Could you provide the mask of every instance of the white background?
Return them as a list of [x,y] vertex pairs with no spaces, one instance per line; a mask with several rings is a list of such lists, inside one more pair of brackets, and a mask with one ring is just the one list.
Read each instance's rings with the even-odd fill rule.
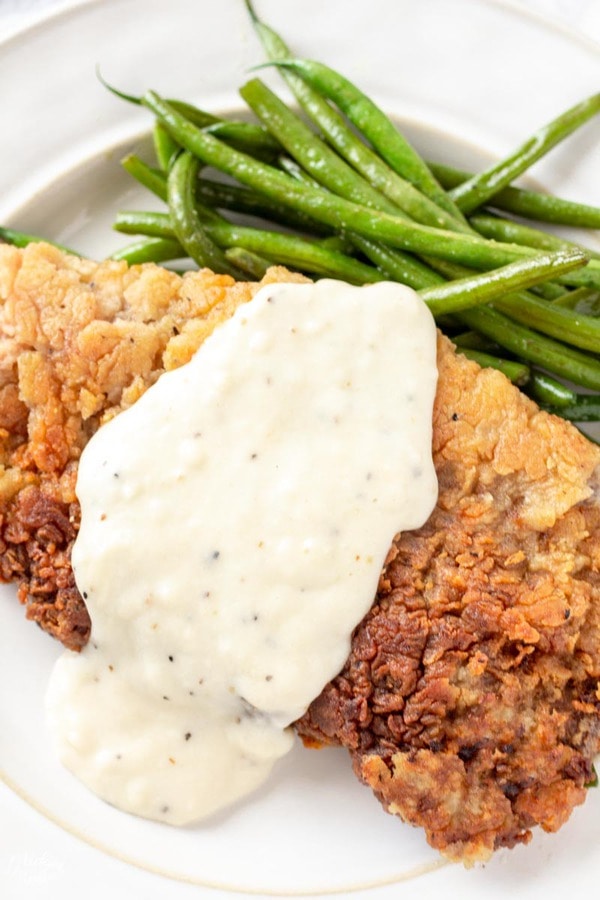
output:
[[[518,6],[549,17],[600,43],[600,0],[506,0],[510,5]],[[0,0],[0,38],[34,19],[38,15],[46,13],[52,8],[58,8],[70,5],[68,0]]]

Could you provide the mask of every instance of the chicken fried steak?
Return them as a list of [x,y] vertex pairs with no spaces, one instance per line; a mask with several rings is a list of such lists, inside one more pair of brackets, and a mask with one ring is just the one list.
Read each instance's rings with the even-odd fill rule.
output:
[[[567,423],[542,412],[497,372],[482,369],[455,353],[449,341],[440,338],[438,358],[440,377],[434,416],[434,457],[440,485],[439,503],[427,524],[418,531],[397,537],[391,548],[373,609],[356,630],[346,667],[313,703],[296,728],[307,743],[339,743],[349,748],[357,775],[373,789],[387,810],[424,829],[431,844],[451,859],[469,862],[485,858],[496,848],[529,841],[532,825],[555,831],[583,799],[600,743],[600,509],[598,502],[600,452]],[[16,583],[29,617],[74,650],[86,644],[90,622],[71,573],[70,550],[78,530],[79,510],[74,488],[80,451],[99,426],[135,401],[162,372],[187,362],[206,336],[259,288],[204,271],[180,277],[154,265],[131,267],[112,262],[98,264],[67,256],[44,244],[22,250],[0,246],[0,522],[0,576]],[[265,280],[300,280],[283,269],[272,269]]]
[[529,841],[534,824],[555,832],[585,797],[585,785],[593,780],[593,758],[600,750],[600,507],[598,503],[599,452],[567,423],[541,411],[497,372],[482,369],[453,352],[444,340],[438,357],[439,379],[434,415],[434,459],[439,481],[439,503],[425,527],[397,538],[389,554],[374,606],[353,635],[351,653],[342,673],[327,686],[296,727],[307,743],[340,743],[350,750],[355,773],[371,788],[388,811],[425,830],[430,843],[449,858],[469,862],[486,858],[495,849]]

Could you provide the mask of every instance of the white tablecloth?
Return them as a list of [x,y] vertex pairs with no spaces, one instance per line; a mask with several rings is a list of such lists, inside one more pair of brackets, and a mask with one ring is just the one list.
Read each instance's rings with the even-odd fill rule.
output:
[[[600,0],[505,0],[512,5],[525,8],[544,15],[600,43]],[[0,0],[0,38],[19,28],[52,9],[70,5],[68,0]]]

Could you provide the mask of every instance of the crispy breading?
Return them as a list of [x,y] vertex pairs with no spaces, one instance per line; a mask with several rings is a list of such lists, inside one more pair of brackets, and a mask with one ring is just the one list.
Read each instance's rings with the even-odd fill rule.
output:
[[425,829],[429,842],[451,859],[469,863],[487,858],[494,849],[529,841],[534,824],[553,832],[567,820],[574,806],[582,802],[593,775],[592,761],[600,749],[600,507],[598,503],[600,452],[565,421],[541,411],[498,372],[481,369],[457,354],[443,338],[438,353],[439,380],[434,412],[434,459],[439,481],[439,499],[433,515],[420,530],[397,537],[389,554],[374,606],[353,635],[351,654],[342,672],[325,689],[296,727],[307,742],[339,743],[349,748],[355,771],[391,813]]
[[[431,844],[451,859],[469,862],[486,858],[496,848],[529,841],[534,824],[555,831],[583,799],[600,742],[600,451],[566,422],[542,412],[499,373],[468,362],[441,336],[438,348],[439,383],[434,412],[434,459],[440,486],[438,504],[425,527],[394,539],[371,611],[355,631],[348,663],[295,726],[307,743],[339,743],[349,748],[356,774],[373,789],[387,810],[424,829]],[[75,489],[77,461],[85,443],[103,422],[132,404],[162,372],[186,362],[208,334],[258,289],[206,271],[181,277],[155,266],[127,267],[121,263],[97,264],[64,255],[47,245],[33,245],[23,251],[0,246],[0,508],[1,514],[0,577],[17,582],[29,616],[74,650],[84,645],[89,633],[89,618],[71,573],[70,552],[80,521]],[[272,269],[265,280],[299,280],[284,269]]]
[[20,600],[27,605],[27,615],[73,650],[84,645],[89,632],[89,619],[70,570],[70,550],[80,519],[75,493],[77,462],[84,446],[101,424],[133,404],[163,372],[186,363],[207,336],[242,303],[249,301],[263,283],[306,280],[279,267],[271,268],[261,283],[237,283],[230,277],[204,270],[180,276],[156,265],[128,266],[124,262],[107,261],[100,264],[66,254],[47,244],[32,244],[23,250],[0,244],[0,578],[18,583]]

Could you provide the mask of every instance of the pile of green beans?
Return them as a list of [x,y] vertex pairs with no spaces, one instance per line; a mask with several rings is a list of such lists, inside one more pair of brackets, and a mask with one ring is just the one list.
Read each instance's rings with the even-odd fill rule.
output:
[[[125,101],[141,104],[154,114],[154,163],[130,154],[122,166],[163,204],[159,212],[120,211],[114,228],[137,239],[112,256],[130,263],[184,261],[238,278],[260,279],[271,264],[281,264],[314,278],[335,277],[357,285],[383,280],[399,280],[417,290],[457,349],[483,366],[497,367],[545,408],[577,423],[600,419],[600,397],[600,377],[600,253],[539,229],[539,222],[587,228],[600,228],[600,208],[515,187],[511,182],[600,111],[600,94],[590,97],[543,126],[497,164],[476,174],[425,161],[381,108],[341,74],[319,62],[295,58],[281,37],[258,18],[251,0],[245,2],[268,61],[284,79],[305,114],[302,118],[256,76],[239,90],[254,120],[226,120],[178,99],[166,100],[153,90],[138,99],[106,86]],[[3,229],[0,238],[23,244],[34,238]]]

